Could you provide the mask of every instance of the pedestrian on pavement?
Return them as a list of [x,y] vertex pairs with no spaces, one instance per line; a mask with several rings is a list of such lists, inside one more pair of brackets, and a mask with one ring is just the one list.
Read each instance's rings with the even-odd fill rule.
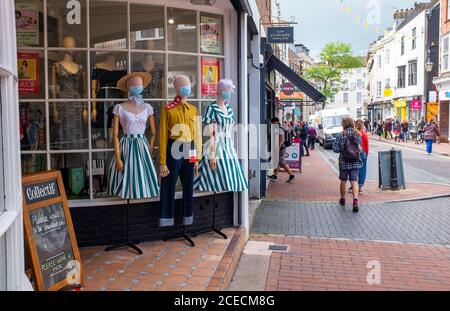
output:
[[350,181],[352,186],[353,200],[353,212],[355,213],[359,211],[358,197],[359,191],[359,171],[362,167],[361,154],[360,134],[355,130],[355,125],[353,119],[350,117],[345,117],[342,121],[343,132],[338,134],[333,145],[333,151],[340,154],[339,157],[339,178],[341,182],[340,185],[340,193],[341,197],[339,201],[340,205],[345,206],[346,202],[345,198],[347,181]]
[[309,127],[308,128],[308,143],[309,147],[311,150],[315,150],[315,146],[317,134],[317,131],[315,127],[310,123]]
[[300,139],[302,127],[302,122],[300,119],[297,123],[297,125],[295,125],[294,130],[294,137],[298,139]]
[[297,178],[295,176],[286,162],[286,158],[285,157],[287,145],[292,142],[292,137],[289,136],[289,132],[282,127],[281,128],[280,122],[278,118],[275,117],[271,119],[271,123],[277,127],[276,131],[276,135],[278,139],[279,151],[279,162],[277,167],[274,171],[274,175],[269,175],[268,178],[273,181],[278,181],[278,173],[280,168],[282,168],[289,174],[289,178],[286,182],[290,183]]
[[377,124],[377,133],[375,133],[379,136],[379,140],[381,141],[383,136],[384,136],[384,123],[383,119],[380,119]]
[[439,139],[440,134],[438,128],[433,119],[431,119],[429,123],[424,127],[424,137],[426,144],[426,151],[427,155],[431,155],[432,151],[432,146],[434,142],[438,139]]
[[362,149],[361,156],[362,166],[360,170],[359,171],[359,176],[358,180],[359,186],[359,194],[362,194],[362,191],[365,184],[367,173],[367,163],[369,152],[369,139],[367,133],[364,128],[361,120],[357,120],[356,125],[356,130],[359,131],[361,138],[361,145]]
[[371,125],[369,120],[367,119],[364,120],[364,125],[366,132],[370,132],[371,131],[370,127]]
[[402,133],[401,132],[403,142],[407,143],[409,136],[409,122],[405,119],[404,119],[401,125],[401,129]]
[[401,140],[401,125],[399,121],[397,119],[394,123],[394,141],[396,142],[400,142]]
[[[390,119],[386,120],[384,127],[385,133],[385,139],[389,139],[390,138],[391,139],[393,138],[392,131],[392,121],[393,120]],[[389,138],[387,137],[389,136]]]
[[300,134],[301,144],[302,146],[301,151],[301,155],[304,156],[310,156],[308,145],[308,131],[309,127],[307,123],[308,122],[302,122],[301,130]]

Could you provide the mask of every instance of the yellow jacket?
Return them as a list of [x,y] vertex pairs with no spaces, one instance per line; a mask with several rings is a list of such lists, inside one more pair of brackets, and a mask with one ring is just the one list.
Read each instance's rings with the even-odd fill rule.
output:
[[194,140],[198,160],[200,160],[202,155],[202,144],[201,121],[196,107],[192,104],[179,102],[180,103],[172,108],[168,104],[162,107],[160,118],[159,141],[159,145],[160,165],[166,165],[168,140],[180,140],[184,142],[191,142]]

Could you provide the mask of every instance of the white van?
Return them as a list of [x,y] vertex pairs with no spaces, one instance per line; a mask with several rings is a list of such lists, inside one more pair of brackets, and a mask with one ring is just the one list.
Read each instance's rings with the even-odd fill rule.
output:
[[335,140],[338,133],[342,132],[342,118],[350,116],[349,111],[345,108],[331,108],[319,111],[318,126],[318,138],[319,144],[323,146],[326,149],[331,148]]

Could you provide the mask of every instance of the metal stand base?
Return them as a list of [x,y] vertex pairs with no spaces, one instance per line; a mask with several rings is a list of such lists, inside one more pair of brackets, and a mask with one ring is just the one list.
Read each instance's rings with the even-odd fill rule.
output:
[[213,209],[213,223],[211,227],[211,229],[203,231],[204,232],[197,232],[196,235],[212,232],[214,232],[216,233],[225,239],[228,239],[227,235],[217,228],[216,227],[215,222],[216,224],[216,214],[215,212],[218,206],[218,205],[215,200],[216,194],[215,192],[213,195],[212,207]]
[[172,237],[168,237],[163,240],[165,241],[172,240],[182,238],[186,240],[190,245],[191,247],[195,247],[195,243],[194,242],[186,233],[185,227],[183,230],[183,234],[176,236]]
[[121,248],[128,247],[134,250],[138,255],[142,255],[143,251],[133,243],[130,241],[129,232],[129,215],[130,201],[128,198],[127,202],[126,213],[126,242],[116,245],[109,246],[105,248],[105,251],[110,251],[115,250]]

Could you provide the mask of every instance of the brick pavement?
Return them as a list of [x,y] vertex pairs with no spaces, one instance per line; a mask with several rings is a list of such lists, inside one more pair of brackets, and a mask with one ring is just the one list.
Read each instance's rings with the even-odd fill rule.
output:
[[266,200],[262,202],[256,213],[251,233],[259,233],[282,234],[300,236],[338,238],[391,241],[413,243],[442,244],[450,245],[450,198],[441,198],[443,199],[427,200],[414,202],[362,204],[358,214],[352,213],[350,205],[344,208],[335,203],[313,202],[279,202]]
[[103,247],[88,247],[80,249],[86,276],[86,285],[82,290],[91,291],[193,291],[218,290],[228,286],[224,281],[228,282],[235,269],[236,262],[239,258],[236,253],[242,249],[245,235],[241,229],[229,228],[222,231],[228,235],[229,239],[225,240],[212,233],[204,234],[195,237],[196,247],[190,247],[183,240],[145,242],[138,245],[145,253],[139,256],[127,249],[105,252]]
[[[251,240],[272,242],[279,244],[289,245],[289,253],[272,253],[266,283],[266,290],[273,291],[311,290],[318,291],[337,290],[354,291],[372,291],[433,290],[446,291],[450,290],[450,249],[443,246],[434,246],[376,242],[357,241],[300,237],[292,237],[267,235],[254,235]],[[374,259],[379,263],[379,278],[380,284],[369,285],[367,278],[373,267],[367,264]]]
[[[279,172],[279,180],[276,182],[271,182],[267,191],[267,198],[272,200],[289,201],[336,202],[339,198],[339,181],[336,173],[318,152],[320,151],[313,151],[310,157],[303,157],[303,170],[302,174],[297,174],[297,179],[291,184],[286,183],[287,177],[287,173]],[[436,185],[425,183],[407,183],[406,190],[394,191],[381,191],[378,187],[378,182],[367,182],[363,194],[360,198],[361,203],[393,201],[409,199],[416,199],[426,197],[445,195],[450,194],[450,187],[443,185]],[[352,194],[348,194],[349,201]]]

